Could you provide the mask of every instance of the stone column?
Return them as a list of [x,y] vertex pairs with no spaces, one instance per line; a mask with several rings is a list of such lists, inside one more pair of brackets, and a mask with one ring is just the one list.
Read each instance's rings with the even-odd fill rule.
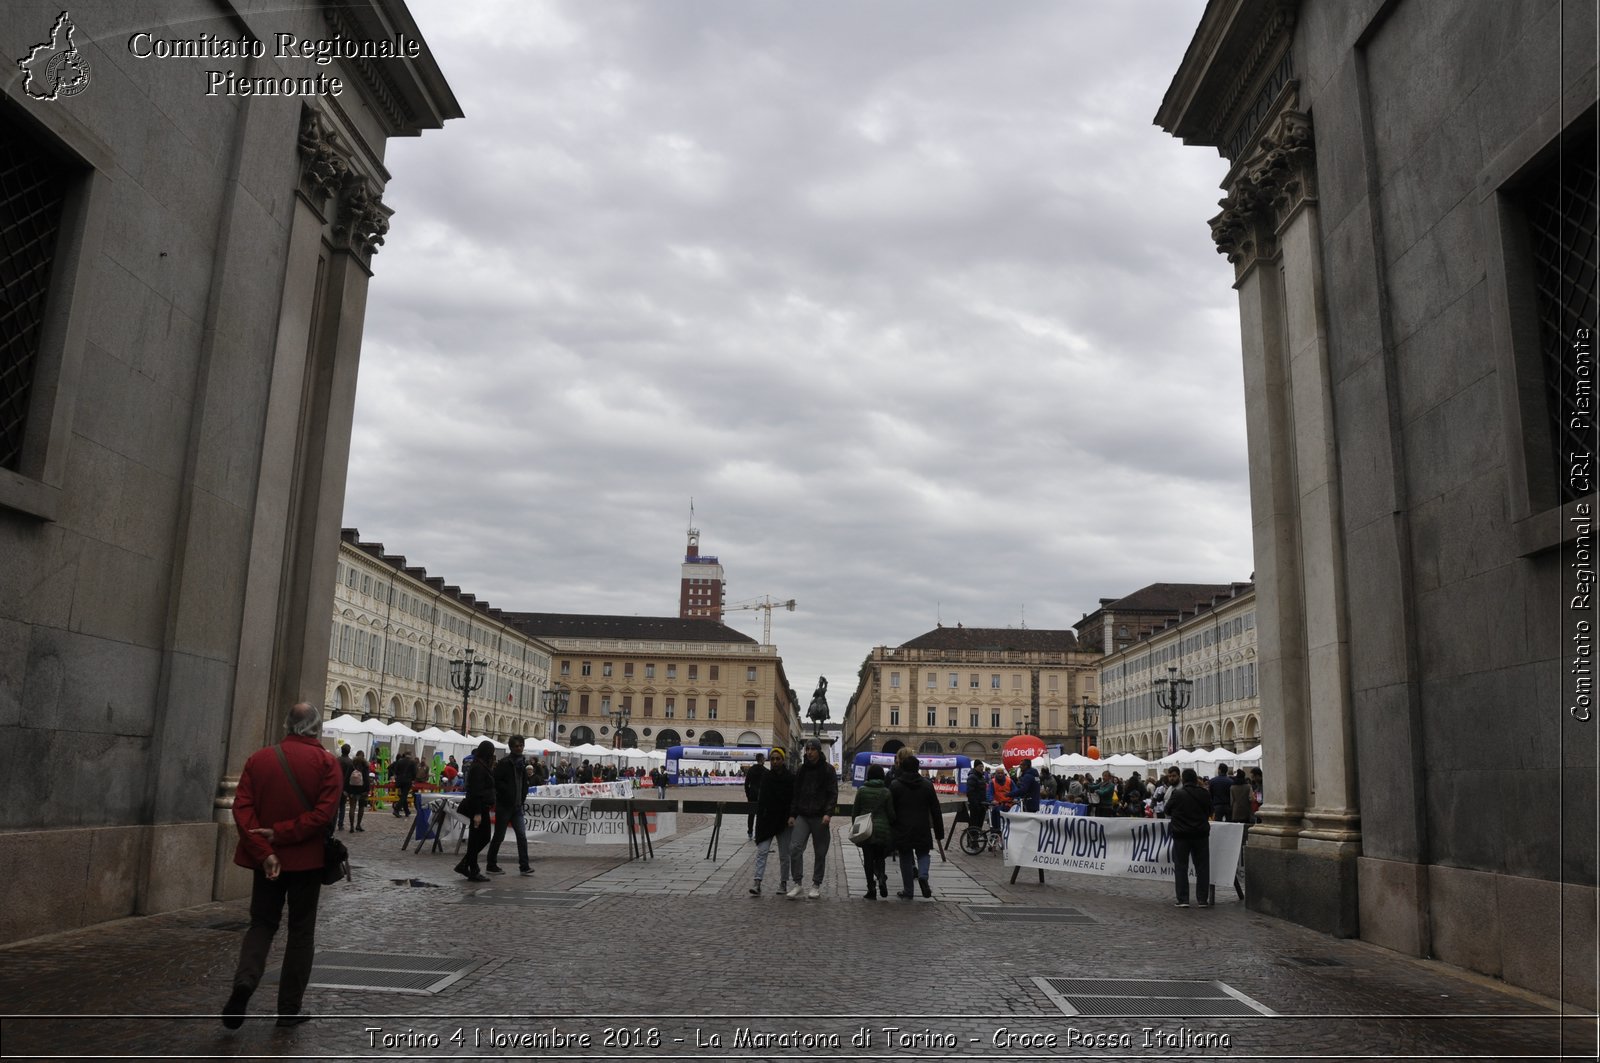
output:
[[1234,263],[1240,296],[1256,561],[1261,701],[1277,711],[1278,727],[1264,729],[1267,758],[1282,767],[1268,775],[1262,827],[1254,833],[1253,847],[1303,851],[1339,858],[1327,890],[1309,900],[1321,913],[1294,913],[1293,918],[1337,932],[1355,933],[1353,859],[1360,847],[1351,707],[1345,573],[1316,192],[1314,143],[1309,118],[1297,108],[1297,85],[1290,81],[1279,94],[1254,143],[1228,174],[1223,210],[1210,224],[1220,250]]

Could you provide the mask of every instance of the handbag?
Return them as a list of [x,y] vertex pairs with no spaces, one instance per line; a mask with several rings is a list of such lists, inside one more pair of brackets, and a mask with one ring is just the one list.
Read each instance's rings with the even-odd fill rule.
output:
[[874,834],[873,817],[871,813],[866,813],[852,818],[849,840],[856,845],[865,845],[871,843]]
[[[321,881],[325,885],[331,885],[343,879],[349,881],[351,877],[348,848],[335,835],[333,825],[330,821],[324,840],[324,860]],[[274,747],[281,765],[297,796],[307,811],[311,811],[313,807],[304,793],[289,766],[281,745]]]

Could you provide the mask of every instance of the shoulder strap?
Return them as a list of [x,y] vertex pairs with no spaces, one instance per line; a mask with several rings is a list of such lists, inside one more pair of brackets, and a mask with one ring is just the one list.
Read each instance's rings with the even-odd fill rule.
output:
[[312,805],[307,799],[297,779],[290,768],[282,748],[281,744],[276,744],[273,748],[294,790],[302,804],[308,811],[312,810]]

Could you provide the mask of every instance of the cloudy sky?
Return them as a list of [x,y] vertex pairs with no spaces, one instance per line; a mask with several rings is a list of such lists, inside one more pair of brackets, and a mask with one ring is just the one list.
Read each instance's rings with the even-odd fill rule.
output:
[[[730,606],[769,595],[799,604],[773,617],[774,639],[802,695],[825,673],[835,686],[837,718],[870,647],[901,644],[936,625],[1069,627],[1098,602],[1153,582],[1243,580],[1252,569],[1237,314],[1230,268],[1208,238],[1224,164],[1212,149],[1184,148],[1151,121],[1202,11],[1202,0],[569,0],[409,0],[467,117],[390,149],[392,230],[374,268],[344,523],[495,605],[515,610],[674,615],[691,497],[704,551],[722,558]],[[759,639],[761,613],[735,610],[729,624]]]

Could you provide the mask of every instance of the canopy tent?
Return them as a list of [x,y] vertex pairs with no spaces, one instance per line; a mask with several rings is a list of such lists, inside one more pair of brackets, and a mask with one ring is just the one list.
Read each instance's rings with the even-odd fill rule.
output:
[[1075,753],[1068,753],[1054,759],[1051,763],[1052,770],[1058,773],[1063,770],[1070,774],[1074,774],[1084,771],[1094,771],[1105,770],[1106,762]]
[[381,733],[379,729],[385,726],[375,719],[361,719],[347,714],[334,717],[324,722],[323,731],[340,734],[364,734],[369,735]]
[[1125,753],[1117,754],[1105,759],[1103,763],[1116,774],[1120,775],[1132,771],[1147,772],[1150,768],[1150,763],[1143,759],[1134,755]]
[[571,747],[570,752],[574,755],[585,757],[606,757],[618,755],[618,751],[601,746],[595,743],[584,743]]

